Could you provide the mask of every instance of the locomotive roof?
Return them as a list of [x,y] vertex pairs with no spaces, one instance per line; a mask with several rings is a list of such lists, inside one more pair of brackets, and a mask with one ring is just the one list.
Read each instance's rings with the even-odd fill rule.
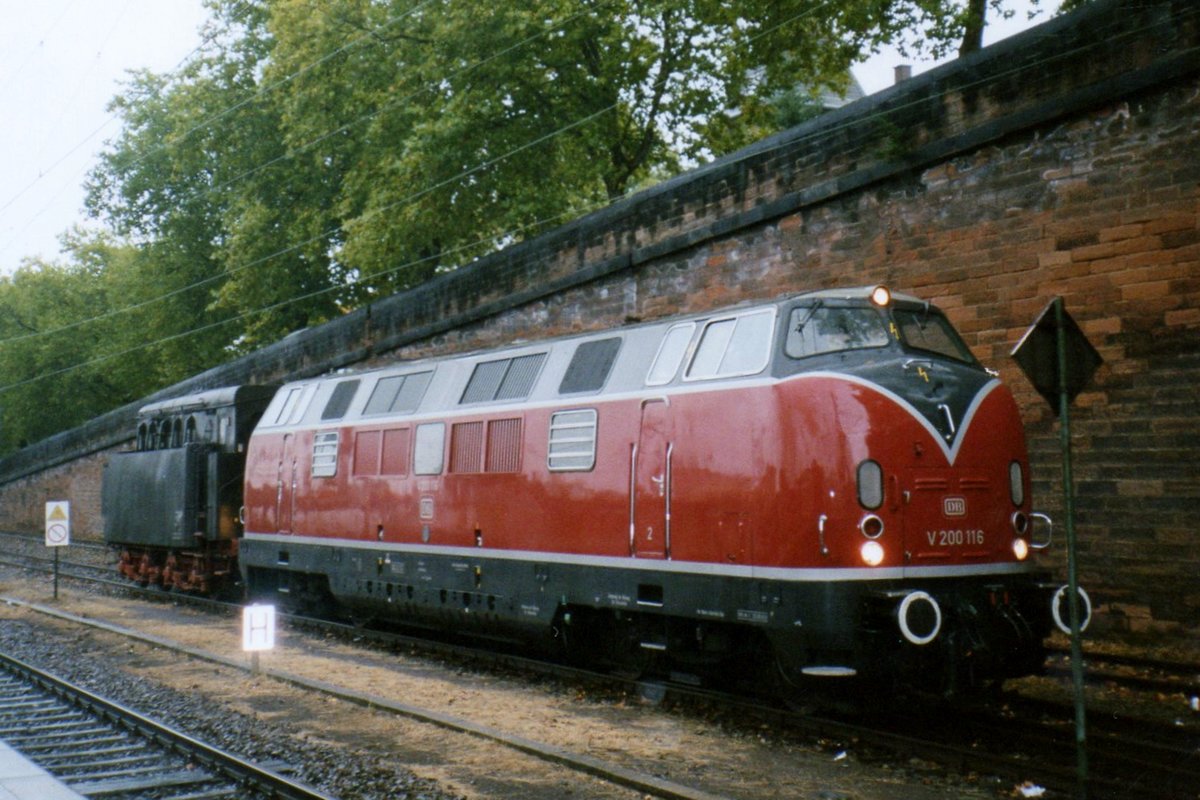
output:
[[139,409],[138,417],[156,417],[233,406],[247,402],[269,398],[277,391],[278,386],[248,385],[223,387],[160,401],[146,405]]
[[[871,293],[876,289],[877,285],[844,288],[839,288],[815,291],[796,295],[790,295],[785,298],[779,298],[776,300],[790,302],[798,300],[870,300]],[[893,302],[910,303],[925,305],[926,301],[914,296],[893,292],[889,292]]]
[[[358,419],[369,421],[432,414],[477,413],[490,406],[549,402],[586,404],[614,394],[645,391],[648,385],[671,389],[704,381],[761,377],[772,359],[770,344],[783,306],[806,301],[869,301],[874,285],[781,296],[771,301],[747,303],[618,327],[512,344],[491,349],[402,362],[367,371],[341,372],[287,384],[261,419],[260,427],[322,426]],[[751,316],[762,340],[761,358],[752,369],[704,377],[675,374],[667,380],[652,382],[647,378],[671,329],[692,326],[686,340],[689,355],[697,347],[696,332],[721,319],[737,320]],[[894,302],[926,304],[907,295],[893,295]]]

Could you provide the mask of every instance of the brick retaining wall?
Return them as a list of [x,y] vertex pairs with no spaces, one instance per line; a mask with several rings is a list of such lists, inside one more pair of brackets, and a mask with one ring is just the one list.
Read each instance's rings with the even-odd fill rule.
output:
[[[343,367],[480,347],[814,288],[882,282],[945,307],[979,357],[1015,388],[1030,434],[1038,505],[1059,513],[1057,423],[1007,356],[1023,330],[1052,297],[1059,294],[1107,361],[1093,387],[1079,398],[1074,418],[1082,578],[1104,598],[1149,605],[1160,618],[1190,621],[1200,609],[1200,556],[1187,515],[1200,498],[1200,400],[1200,68],[1198,12],[1188,0],[1100,2],[643,192],[542,236],[178,385],[155,397],[240,382],[279,380]],[[133,406],[32,447],[0,463],[0,527],[41,529],[41,502],[71,492],[79,532],[100,530],[94,483],[105,451],[127,437]],[[1062,567],[1061,547],[1050,562]]]

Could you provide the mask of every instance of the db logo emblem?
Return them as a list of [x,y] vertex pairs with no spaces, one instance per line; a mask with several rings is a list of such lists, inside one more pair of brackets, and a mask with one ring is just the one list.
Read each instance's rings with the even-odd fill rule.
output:
[[945,497],[943,500],[943,512],[946,517],[961,517],[966,515],[967,511],[966,499],[963,497]]

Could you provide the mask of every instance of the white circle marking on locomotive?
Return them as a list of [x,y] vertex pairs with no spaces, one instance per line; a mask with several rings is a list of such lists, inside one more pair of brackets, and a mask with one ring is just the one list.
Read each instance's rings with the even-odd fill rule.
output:
[[[925,591],[914,591],[905,596],[898,608],[898,621],[901,632],[908,641],[916,645],[924,645],[933,641],[939,633],[942,623],[942,614],[939,605],[935,599]],[[911,630],[908,619],[908,615],[914,604],[920,602],[928,603],[933,608],[935,620],[932,631],[925,635],[918,635]]]

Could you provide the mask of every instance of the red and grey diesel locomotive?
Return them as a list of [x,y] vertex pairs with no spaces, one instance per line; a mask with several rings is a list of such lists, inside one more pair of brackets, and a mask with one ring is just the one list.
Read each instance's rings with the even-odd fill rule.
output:
[[[817,292],[658,322],[295,382],[279,388],[246,442],[242,537],[230,536],[250,596],[275,599],[294,609],[321,609],[558,646],[581,658],[637,668],[656,662],[697,673],[752,662],[791,684],[852,675],[948,692],[1037,672],[1064,593],[1029,562],[1033,524],[1025,436],[1012,395],[970,352],[943,314],[930,304],[877,287]],[[121,526],[109,525],[108,540],[122,544]]]

